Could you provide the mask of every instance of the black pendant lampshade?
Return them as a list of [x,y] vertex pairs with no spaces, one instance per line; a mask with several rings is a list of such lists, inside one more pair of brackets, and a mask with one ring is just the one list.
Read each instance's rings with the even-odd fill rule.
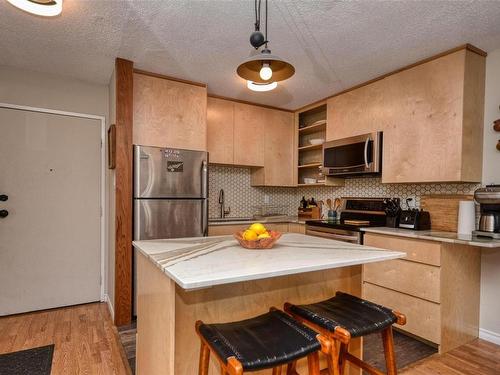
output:
[[250,43],[257,51],[260,47],[264,46],[260,53],[251,56],[242,62],[237,68],[237,74],[242,78],[254,84],[261,85],[273,85],[273,88],[276,87],[276,82],[282,81],[287,79],[294,75],[295,69],[290,63],[271,53],[271,51],[268,47],[269,40],[267,23],[268,17],[268,0],[265,0],[265,35],[260,30],[260,15],[261,4],[262,0],[255,0],[255,30],[250,37]]
[[[270,50],[264,49],[261,53],[250,57],[238,66],[237,71],[238,75],[243,78],[258,83],[265,83],[282,81],[287,79],[294,75],[296,69],[289,63],[277,56],[272,54]],[[260,72],[264,64],[269,64],[269,66],[272,70],[272,78],[268,80],[261,79]]]

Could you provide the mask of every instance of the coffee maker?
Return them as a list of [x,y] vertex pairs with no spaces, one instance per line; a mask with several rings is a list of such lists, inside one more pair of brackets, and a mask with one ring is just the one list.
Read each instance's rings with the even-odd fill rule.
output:
[[474,197],[475,201],[480,204],[480,212],[481,214],[479,224],[479,230],[473,232],[474,235],[489,237],[496,239],[500,239],[500,185],[487,185],[486,187],[475,190]]

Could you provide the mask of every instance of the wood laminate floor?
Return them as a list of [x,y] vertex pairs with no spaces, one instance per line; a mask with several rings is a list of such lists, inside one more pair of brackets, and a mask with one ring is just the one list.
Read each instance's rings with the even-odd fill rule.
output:
[[[52,344],[55,345],[52,370],[52,375],[67,374],[118,374],[130,375],[131,371],[126,361],[125,352],[120,342],[117,330],[113,325],[106,304],[102,303],[90,304],[6,317],[0,318],[0,354]],[[500,375],[500,346],[478,339],[443,355],[436,354],[410,365],[401,371],[399,375]],[[132,338],[136,327],[132,326],[122,330],[122,337],[128,337],[129,357],[132,353]],[[191,374],[175,374],[179,375],[193,375]]]
[[93,374],[106,374],[130,375],[130,369],[127,364],[124,352],[119,340],[117,331],[113,324],[106,303],[94,303],[82,305],[4,317],[0,318],[0,354],[22,350],[51,344],[55,345],[51,375]]
[[491,343],[480,339],[477,339],[469,343],[442,355],[437,354],[409,366],[399,375],[429,375],[433,374],[438,375],[500,375],[500,346]]

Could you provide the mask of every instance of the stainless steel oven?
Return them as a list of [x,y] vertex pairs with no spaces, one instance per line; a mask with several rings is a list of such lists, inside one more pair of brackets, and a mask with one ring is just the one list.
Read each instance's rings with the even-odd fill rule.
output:
[[332,141],[324,143],[323,148],[323,173],[328,176],[345,176],[365,174],[376,174],[381,172],[382,138],[382,132],[375,132],[361,135]]
[[340,241],[358,244],[362,244],[362,232],[358,231],[335,228],[322,227],[318,226],[306,225],[306,235],[310,235]]

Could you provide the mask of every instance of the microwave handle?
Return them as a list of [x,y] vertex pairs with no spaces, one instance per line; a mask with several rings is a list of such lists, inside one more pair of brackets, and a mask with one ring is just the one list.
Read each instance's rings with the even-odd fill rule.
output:
[[365,166],[368,170],[369,167],[368,158],[368,148],[370,140],[370,138],[367,138],[365,142],[364,151],[364,158]]

